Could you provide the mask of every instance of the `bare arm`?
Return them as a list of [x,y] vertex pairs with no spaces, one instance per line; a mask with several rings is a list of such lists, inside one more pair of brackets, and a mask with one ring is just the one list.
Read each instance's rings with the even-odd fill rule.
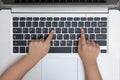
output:
[[3,74],[0,78],[0,80],[21,80],[28,71],[36,65],[38,61],[42,59],[48,52],[50,47],[50,43],[52,39],[54,32],[52,31],[49,36],[46,40],[46,41],[43,40],[39,41],[41,40],[31,42],[29,46],[29,54],[27,55],[22,59],[16,63],[7,70]]
[[81,30],[81,39],[79,39],[78,52],[80,57],[81,57],[85,70],[85,72],[86,80],[102,80],[102,78],[99,71],[97,63],[97,58],[99,54],[99,45],[94,42],[88,41],[90,40],[85,40],[84,30],[82,28]]

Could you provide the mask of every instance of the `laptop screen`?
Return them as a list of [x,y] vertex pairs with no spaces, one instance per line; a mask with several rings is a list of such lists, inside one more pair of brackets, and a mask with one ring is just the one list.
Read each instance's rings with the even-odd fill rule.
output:
[[61,5],[68,4],[115,4],[119,1],[117,0],[2,0],[4,4],[63,4]]

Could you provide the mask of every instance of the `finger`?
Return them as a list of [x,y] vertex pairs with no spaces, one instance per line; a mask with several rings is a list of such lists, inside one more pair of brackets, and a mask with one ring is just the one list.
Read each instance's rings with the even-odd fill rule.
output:
[[90,40],[87,40],[86,43],[88,45],[92,44],[91,43]]
[[93,41],[91,41],[91,44],[96,47],[96,43]]
[[54,33],[54,31],[52,30],[49,35],[47,39],[46,38],[46,42],[50,43],[53,37]]
[[44,42],[44,39],[40,39],[39,41]]
[[99,44],[97,44],[96,42],[96,46],[99,50],[100,48]]
[[86,44],[85,36],[84,29],[81,29],[81,43],[82,45]]

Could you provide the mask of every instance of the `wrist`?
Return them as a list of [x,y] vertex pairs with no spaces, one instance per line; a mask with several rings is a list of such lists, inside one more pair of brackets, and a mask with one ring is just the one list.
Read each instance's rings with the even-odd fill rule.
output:
[[97,65],[97,61],[95,60],[93,61],[83,61],[83,65],[89,67],[87,66],[91,67],[89,66],[93,66]]

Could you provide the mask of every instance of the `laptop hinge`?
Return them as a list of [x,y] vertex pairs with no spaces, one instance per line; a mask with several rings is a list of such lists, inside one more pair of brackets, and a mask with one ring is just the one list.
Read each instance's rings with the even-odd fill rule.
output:
[[33,5],[26,5],[28,6],[22,5],[23,6],[19,5],[21,6],[17,5],[18,6],[15,5],[13,6],[12,7],[11,12],[14,13],[29,13],[27,12],[32,13],[108,13],[108,7],[107,6],[95,5],[97,6],[93,5],[95,6],[87,5],[89,6],[85,5],[41,5],[37,6]]

